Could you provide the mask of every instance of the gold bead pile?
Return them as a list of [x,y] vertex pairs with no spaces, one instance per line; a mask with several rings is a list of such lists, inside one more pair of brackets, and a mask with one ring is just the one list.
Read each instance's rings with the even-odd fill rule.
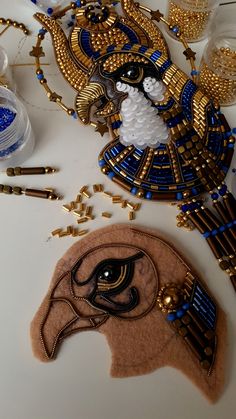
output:
[[[87,204],[87,202],[82,202],[86,199],[90,199],[93,195],[90,191],[89,186],[85,185],[81,187],[79,192],[73,201],[71,201],[62,205],[62,209],[67,212],[73,214],[76,218],[76,223],[79,225],[95,219],[93,212],[93,206]],[[141,208],[141,203],[138,202],[136,203],[123,199],[121,195],[115,195],[112,193],[104,190],[104,186],[101,184],[94,184],[92,187],[94,193],[102,193],[103,198],[110,198],[112,204],[119,204],[122,209],[129,208],[128,219],[131,221],[135,219],[135,214]],[[55,237],[56,236],[60,238],[68,236],[76,237],[86,235],[90,230],[80,230],[80,228],[69,225],[65,229],[60,227],[55,229],[51,232],[51,236]],[[108,219],[112,218],[112,213],[107,211],[101,212],[101,217]]]
[[236,102],[236,52],[228,48],[221,47],[220,49],[213,49],[208,57],[208,63],[203,59],[201,63],[201,69],[199,83],[204,92],[218,101],[222,105],[228,105],[232,104]]
[[[178,26],[181,30],[182,35],[184,36],[187,41],[195,41],[200,39],[204,37],[207,27],[212,15],[212,11],[197,11],[186,8],[181,7],[172,0],[169,5],[169,9],[168,20],[172,26]],[[208,2],[203,0],[202,4],[202,8],[206,7]],[[195,5],[192,1],[190,2],[186,2],[189,7]]]

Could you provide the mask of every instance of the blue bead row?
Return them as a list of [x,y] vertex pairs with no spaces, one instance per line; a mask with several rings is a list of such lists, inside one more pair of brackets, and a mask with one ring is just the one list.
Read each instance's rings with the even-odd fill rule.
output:
[[210,231],[207,231],[202,234],[204,238],[209,238],[211,236],[216,236],[216,235],[225,231],[230,228],[234,227],[236,224],[236,219],[223,225],[218,228],[216,228]]
[[180,309],[179,309],[175,312],[168,313],[167,317],[165,318],[169,321],[172,322],[177,319],[181,318],[185,315],[186,311],[190,308],[190,304],[187,302],[185,302]]
[[192,202],[189,204],[183,204],[181,207],[181,209],[184,213],[188,211],[192,211],[191,212],[195,210],[200,208],[202,204],[202,202],[200,201],[195,201],[197,202]]

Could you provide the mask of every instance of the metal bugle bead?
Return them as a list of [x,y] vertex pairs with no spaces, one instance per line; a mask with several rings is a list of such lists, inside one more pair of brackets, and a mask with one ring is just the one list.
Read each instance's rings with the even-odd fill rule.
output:
[[56,169],[49,167],[33,167],[25,168],[19,167],[15,167],[13,168],[7,168],[6,172],[7,176],[11,177],[15,176],[26,175],[37,175],[53,173],[57,170]]
[[25,188],[24,194],[27,196],[35,197],[45,199],[56,200],[60,199],[60,197],[54,193],[49,191],[43,190],[31,189],[27,188],[26,190]]

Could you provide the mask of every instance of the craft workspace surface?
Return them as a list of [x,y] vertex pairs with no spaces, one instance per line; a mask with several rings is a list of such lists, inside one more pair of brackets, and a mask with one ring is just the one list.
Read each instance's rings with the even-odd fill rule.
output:
[[[128,211],[117,205],[112,205],[111,200],[100,193],[93,194],[88,200],[93,207],[95,218],[87,223],[85,228],[91,231],[117,223],[127,223],[156,229],[192,264],[227,315],[228,337],[227,345],[226,380],[224,392],[216,404],[211,405],[194,385],[179,371],[173,368],[165,367],[146,375],[129,378],[111,378],[109,374],[111,355],[104,335],[93,331],[74,335],[64,341],[56,361],[43,363],[33,357],[29,333],[30,324],[47,290],[56,264],[70,246],[80,239],[71,236],[60,238],[51,236],[51,231],[74,224],[74,215],[62,210],[62,205],[73,200],[83,185],[89,185],[91,193],[93,184],[103,184],[106,190],[130,200],[129,195],[102,174],[98,165],[98,155],[109,139],[107,133],[102,137],[91,127],[82,126],[78,121],[69,116],[48,100],[36,77],[34,65],[15,65],[34,63],[34,58],[29,56],[29,52],[36,43],[36,36],[40,26],[33,18],[36,8],[27,0],[0,0],[0,16],[23,22],[30,29],[31,35],[25,38],[21,31],[10,28],[0,39],[0,43],[8,53],[16,82],[18,96],[27,109],[36,140],[35,150],[24,166],[49,166],[59,168],[58,172],[49,175],[8,178],[2,171],[0,183],[40,189],[52,187],[64,198],[59,201],[44,200],[22,196],[0,195],[0,263],[1,269],[0,324],[1,335],[0,350],[0,419],[202,419],[234,419],[236,409],[236,336],[235,295],[227,275],[219,267],[207,244],[196,230],[190,232],[176,227],[177,207],[166,203],[143,201],[134,221],[129,221]],[[42,60],[45,75],[51,88],[63,96],[63,100],[69,107],[74,105],[75,92],[66,84],[56,65],[52,46],[47,35],[44,44],[45,56]],[[183,46],[168,35],[163,27],[163,32],[171,51],[172,60],[189,75],[191,69],[183,54]],[[142,4],[165,13],[167,8],[167,0],[144,0]],[[231,128],[236,126],[236,105],[222,108]],[[200,60],[206,40],[189,45],[197,54],[197,66]],[[226,181],[230,189],[234,183],[232,168],[236,167],[236,156],[234,156]],[[113,213],[111,218],[101,217],[102,212]],[[133,202],[142,202],[133,197]]]

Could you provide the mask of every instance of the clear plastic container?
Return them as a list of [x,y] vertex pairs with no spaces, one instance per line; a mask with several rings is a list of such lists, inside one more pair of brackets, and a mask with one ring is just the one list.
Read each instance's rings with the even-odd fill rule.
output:
[[33,3],[40,8],[45,12],[49,14],[49,15],[68,5],[69,5],[70,1],[68,0],[31,0],[32,4]]
[[204,51],[200,67],[200,73],[199,84],[206,94],[212,97],[222,105],[226,106],[231,105],[236,103],[236,29],[235,31],[223,32],[213,36],[207,45]]
[[14,91],[16,90],[16,86],[14,81],[13,80],[11,68],[10,68],[7,54],[3,47],[1,45],[0,48],[0,86],[6,87]]
[[[178,26],[180,29],[182,34],[188,42],[196,42],[204,39],[207,35],[209,28],[210,24],[219,4],[219,0],[169,0],[168,19],[172,26]],[[175,37],[172,31],[170,31],[170,36]]]
[[211,38],[225,32],[228,32],[235,31],[236,27],[236,3],[225,3],[227,4],[222,4],[218,7],[214,16],[214,18],[211,22],[209,30],[209,38]]
[[35,140],[29,119],[25,108],[15,95],[15,94],[6,88],[0,86],[0,169],[4,169],[10,166],[16,166],[22,163],[29,158],[33,151]]

